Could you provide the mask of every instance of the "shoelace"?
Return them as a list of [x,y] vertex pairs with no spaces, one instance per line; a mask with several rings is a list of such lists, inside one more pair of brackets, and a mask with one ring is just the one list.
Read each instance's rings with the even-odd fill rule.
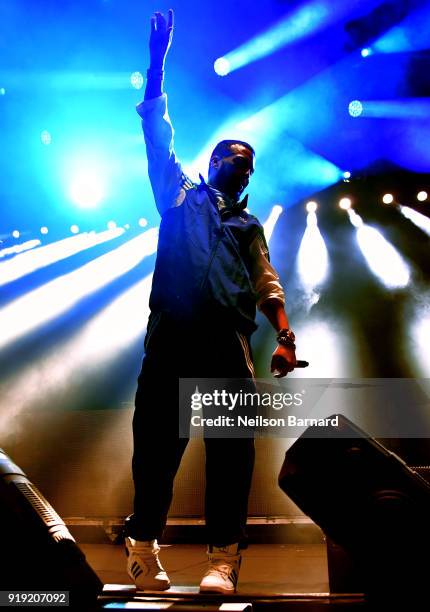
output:
[[220,575],[223,579],[230,579],[230,576],[233,572],[233,568],[228,564],[221,564],[223,563],[217,564],[213,563],[209,568],[206,573],[205,575],[209,575],[215,572],[216,573]]
[[156,566],[159,570],[165,572],[158,557],[159,550],[154,551],[145,547],[134,546],[132,552],[140,556],[140,559],[149,566]]

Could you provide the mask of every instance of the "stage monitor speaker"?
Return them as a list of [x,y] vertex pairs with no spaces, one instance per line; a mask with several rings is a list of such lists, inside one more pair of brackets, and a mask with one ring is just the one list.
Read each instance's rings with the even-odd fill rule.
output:
[[279,477],[279,486],[325,533],[328,538],[347,552],[360,575],[364,590],[369,597],[380,598],[391,594],[391,598],[420,594],[427,588],[428,564],[422,562],[422,558],[428,558],[430,554],[430,485],[400,458],[341,415],[332,415],[338,417],[338,426],[320,427],[309,427],[288,450]]
[[2,566],[0,572],[0,591],[69,591],[69,608],[84,610],[91,610],[96,607],[97,597],[103,588],[103,584],[87,562],[83,553],[78,546],[61,518],[19,467],[0,448],[0,538],[2,554]]

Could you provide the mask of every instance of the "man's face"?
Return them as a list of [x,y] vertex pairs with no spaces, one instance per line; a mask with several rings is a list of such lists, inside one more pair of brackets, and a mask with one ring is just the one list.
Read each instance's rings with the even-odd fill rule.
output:
[[254,171],[254,161],[252,152],[246,147],[240,144],[234,144],[229,147],[231,152],[230,155],[223,157],[214,156],[211,160],[209,174],[209,183],[221,191],[234,198],[238,198],[247,186],[251,175]]

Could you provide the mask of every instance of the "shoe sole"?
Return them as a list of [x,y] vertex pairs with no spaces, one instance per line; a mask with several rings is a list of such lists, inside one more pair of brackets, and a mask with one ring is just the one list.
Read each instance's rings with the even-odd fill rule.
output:
[[206,593],[219,594],[228,595],[235,594],[237,589],[231,590],[221,588],[209,587],[200,587],[200,593]]
[[163,591],[167,590],[171,587],[171,583],[153,583],[149,585],[141,586],[140,586],[134,581],[133,577],[129,575],[129,577],[133,582],[135,585],[137,590],[142,591]]
[[135,585],[137,591],[148,592],[146,591],[157,592],[162,592],[168,590],[169,590],[171,585],[166,586],[160,587],[155,586],[149,587],[151,586],[140,587],[142,586]]
[[147,590],[154,591],[163,591],[168,590],[171,586],[170,580],[169,582],[160,581],[143,586],[139,586],[135,578],[131,573],[127,572],[127,574],[130,579],[135,585],[137,590],[143,591]]

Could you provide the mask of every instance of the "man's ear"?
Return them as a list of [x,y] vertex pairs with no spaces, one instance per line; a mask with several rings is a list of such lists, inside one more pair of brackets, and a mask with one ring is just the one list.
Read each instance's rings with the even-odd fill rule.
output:
[[216,155],[214,155],[210,160],[210,167],[218,168],[220,165],[220,157]]

